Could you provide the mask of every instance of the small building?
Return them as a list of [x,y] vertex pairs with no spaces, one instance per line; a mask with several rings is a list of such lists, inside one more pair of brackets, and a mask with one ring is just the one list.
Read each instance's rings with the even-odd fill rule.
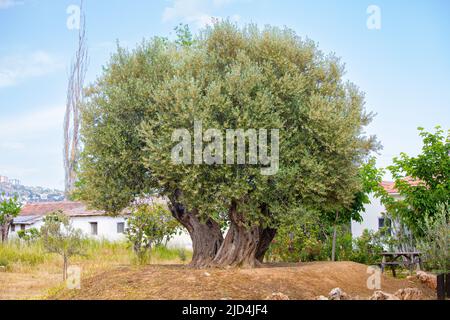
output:
[[96,210],[88,210],[84,204],[80,202],[61,201],[63,202],[50,202],[30,203],[25,205],[22,209],[20,215],[13,220],[10,232],[11,236],[15,236],[18,230],[24,230],[32,228],[40,229],[43,224],[43,218],[47,215],[59,210],[70,217],[70,220],[73,227],[82,230],[84,234],[90,237],[98,239],[104,239],[114,241],[125,240],[125,235],[126,221],[129,214],[123,214],[116,216],[108,216],[105,212]]
[[[116,216],[107,215],[104,211],[94,210],[88,210],[86,206],[80,202],[62,201],[60,202],[42,202],[26,204],[22,209],[20,215],[13,220],[10,230],[10,236],[13,237],[17,235],[17,231],[35,228],[39,230],[43,224],[43,220],[45,216],[59,210],[69,216],[73,227],[81,230],[88,237],[100,240],[117,241],[122,241],[126,240],[125,231],[127,227],[127,220],[131,213],[125,211],[121,214]],[[168,241],[167,246],[174,248],[184,248],[190,250],[192,249],[192,243],[189,235],[184,229]]]
[[[352,237],[360,237],[365,229],[376,232],[382,228],[388,223],[384,213],[386,213],[386,209],[379,199],[370,194],[370,203],[365,205],[365,212],[361,213],[362,218],[362,222],[352,221],[351,225]],[[389,195],[396,199],[400,199],[400,194],[395,188],[395,183],[388,181],[383,181],[381,184],[386,191]]]

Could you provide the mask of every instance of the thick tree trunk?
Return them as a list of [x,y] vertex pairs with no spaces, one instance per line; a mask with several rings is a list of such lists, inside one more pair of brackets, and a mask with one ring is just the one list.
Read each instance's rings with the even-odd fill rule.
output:
[[223,236],[219,224],[213,220],[209,218],[204,222],[200,220],[196,212],[190,212],[185,209],[184,206],[177,201],[179,193],[170,198],[171,202],[169,206],[171,212],[175,219],[181,223],[188,231],[192,241],[193,249],[193,256],[190,265],[191,267],[200,268],[209,266],[216,255],[223,242]]
[[231,206],[229,214],[230,222],[230,227],[224,241],[211,265],[217,267],[224,267],[228,266],[241,267],[248,267],[252,268],[261,264],[265,253],[269,247],[270,243],[275,235],[276,231],[275,229],[267,228],[264,229],[258,226],[249,227],[245,222],[243,216],[237,210],[236,204],[235,203]]

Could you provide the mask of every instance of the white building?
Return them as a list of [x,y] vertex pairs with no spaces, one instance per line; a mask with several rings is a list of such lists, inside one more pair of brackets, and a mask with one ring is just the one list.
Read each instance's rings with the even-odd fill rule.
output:
[[106,215],[103,211],[87,210],[85,205],[79,202],[71,202],[66,201],[62,202],[46,202],[26,204],[22,209],[20,215],[14,219],[10,231],[11,236],[15,236],[18,230],[24,230],[32,228],[40,229],[43,224],[43,218],[50,213],[61,210],[70,217],[71,222],[74,227],[82,230],[85,235],[98,239],[106,239],[111,241],[124,240],[125,238],[124,232],[126,225],[127,215],[121,215],[113,217]]
[[[376,232],[380,229],[385,226],[386,221],[384,220],[386,219],[383,215],[386,211],[385,207],[380,201],[380,199],[376,198],[371,194],[369,204],[365,205],[365,212],[360,213],[363,219],[361,223],[353,221],[351,225],[352,237],[360,237],[365,229]],[[383,188],[393,197],[398,199],[400,196],[398,192],[395,188],[393,182],[384,181],[382,184]]]
[[[124,213],[117,216],[109,216],[102,211],[94,210],[88,210],[84,204],[80,202],[74,202],[64,201],[62,202],[44,202],[27,204],[23,207],[19,216],[14,218],[10,232],[11,237],[17,236],[17,230],[24,230],[32,228],[40,229],[43,224],[43,218],[50,213],[61,210],[70,217],[72,227],[82,230],[85,235],[98,240],[121,241],[126,240],[125,231],[127,224],[129,213]],[[187,233],[183,232],[176,236],[168,242],[168,246],[181,248],[192,249],[190,237]]]

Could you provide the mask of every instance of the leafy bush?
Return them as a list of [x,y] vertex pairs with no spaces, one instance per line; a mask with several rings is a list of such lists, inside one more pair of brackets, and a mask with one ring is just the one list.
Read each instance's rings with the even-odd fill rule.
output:
[[177,221],[173,219],[169,211],[159,204],[143,204],[138,206],[128,220],[128,226],[126,232],[128,240],[132,243],[133,249],[139,261],[143,264],[148,261],[152,246],[157,246],[166,242],[177,232],[179,226]]
[[433,217],[429,215],[425,217],[422,226],[424,236],[418,242],[418,249],[422,252],[425,268],[428,270],[438,272],[447,272],[450,268],[450,218],[449,203],[438,205]]
[[267,261],[281,261],[288,262],[311,261],[322,260],[322,245],[323,235],[320,234],[322,229],[318,215],[313,211],[305,211],[299,219],[293,217],[293,215],[286,215],[282,219],[276,235],[266,255]]
[[381,253],[383,252],[384,248],[383,236],[382,236],[381,232],[377,232],[369,231],[366,228],[361,236],[353,240],[353,248],[351,256],[349,260],[356,262],[365,264],[372,265],[380,263],[382,258]]
[[17,231],[17,236],[18,234],[19,239],[23,240],[27,242],[32,242],[37,240],[40,236],[40,231],[35,228],[29,228],[31,229],[21,230]]

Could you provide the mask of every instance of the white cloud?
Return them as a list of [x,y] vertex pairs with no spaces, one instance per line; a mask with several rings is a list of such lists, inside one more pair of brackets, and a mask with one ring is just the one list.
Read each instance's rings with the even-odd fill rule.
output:
[[0,58],[0,88],[15,85],[28,78],[43,76],[63,67],[63,64],[46,52],[42,51],[36,51],[30,54],[10,56]]
[[10,0],[0,0],[0,11],[1,9],[5,9],[18,5],[22,5],[23,3],[22,1]]
[[[172,0],[172,4],[164,9],[162,17],[163,22],[183,21],[190,24],[194,24],[197,27],[203,27],[211,23],[215,20],[219,20],[223,17],[211,14],[213,13],[222,7],[229,4],[235,0]],[[231,17],[231,19],[237,21],[241,18],[236,14]]]
[[34,136],[39,133],[44,133],[52,130],[56,128],[62,128],[65,108],[64,106],[58,106],[56,107],[49,107],[36,111],[14,117],[4,118],[0,119],[0,136],[2,139],[3,143],[8,143],[12,146],[21,144],[24,137]]
[[64,114],[65,106],[51,106],[28,112],[14,115],[10,113],[6,116],[2,115],[0,118],[0,174],[13,178],[17,178],[27,185],[37,185],[61,188],[64,175],[62,161],[62,126]]
[[25,149],[25,145],[23,143],[19,142],[2,141],[1,143],[0,141],[0,150],[13,151],[18,151],[23,150]]

